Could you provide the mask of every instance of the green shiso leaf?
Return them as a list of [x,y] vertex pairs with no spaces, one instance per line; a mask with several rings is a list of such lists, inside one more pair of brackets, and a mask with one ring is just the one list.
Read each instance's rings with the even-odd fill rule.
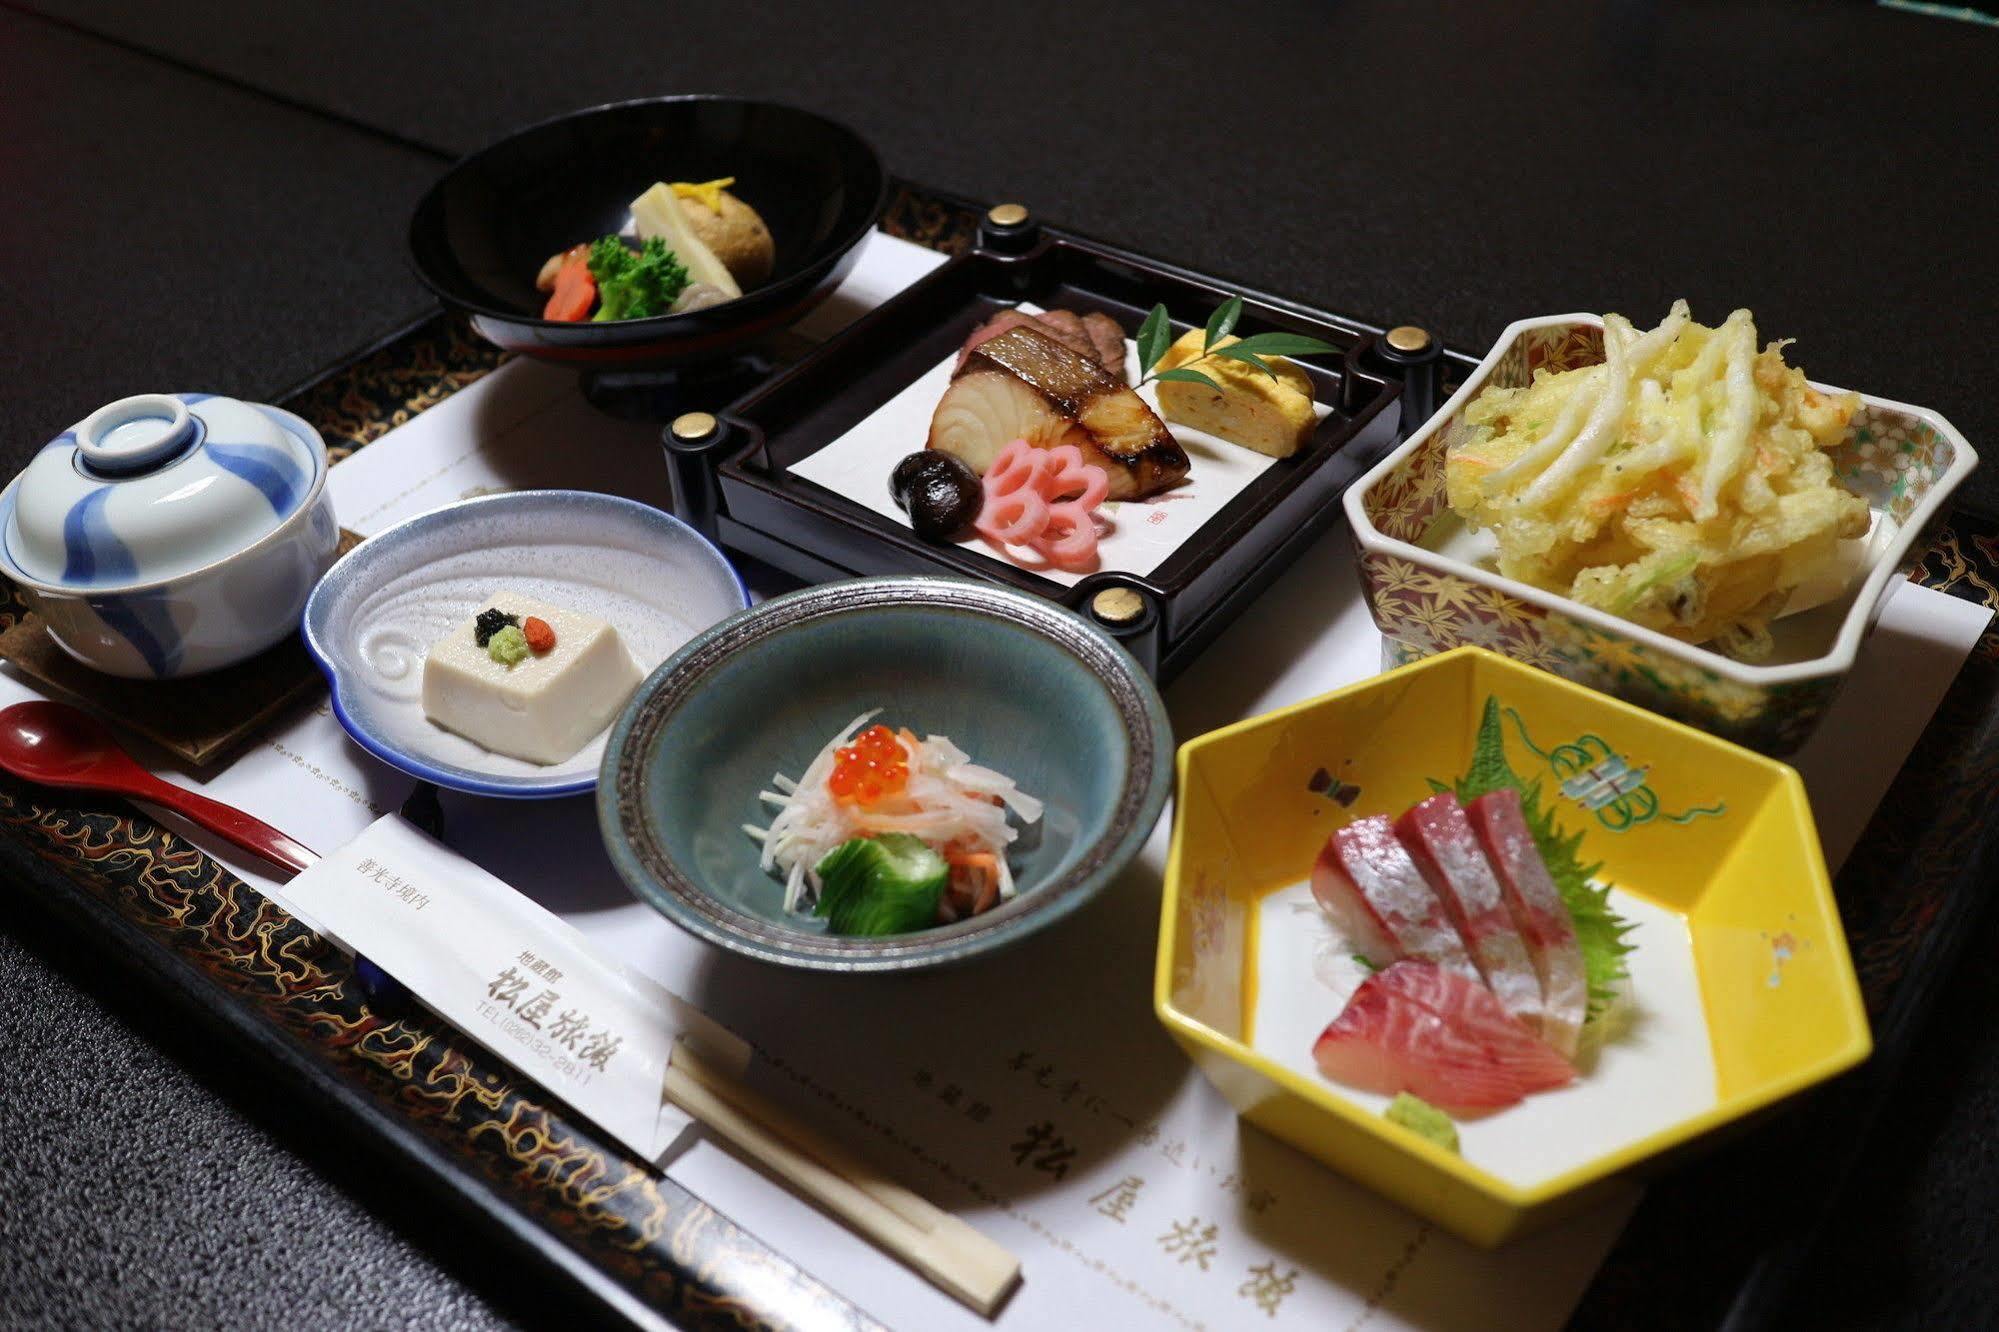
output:
[[1434,788],[1453,790],[1463,804],[1496,790],[1510,788],[1520,793],[1523,819],[1570,914],[1583,960],[1590,993],[1590,1019],[1597,1017],[1628,973],[1624,958],[1634,947],[1624,939],[1634,926],[1616,914],[1608,902],[1609,885],[1598,887],[1591,882],[1602,867],[1601,862],[1584,865],[1579,856],[1583,833],[1567,834],[1555,820],[1553,810],[1543,806],[1540,782],[1528,782],[1513,771],[1506,759],[1500,707],[1498,699],[1488,696],[1477,734],[1470,771],[1450,789],[1433,781]]
[[1152,369],[1159,361],[1171,343],[1171,321],[1166,307],[1163,303],[1155,305],[1142,324],[1136,337],[1142,376],[1149,376]]
[[1214,349],[1215,344],[1229,335],[1239,320],[1244,302],[1238,295],[1230,298],[1217,307],[1210,317],[1204,331],[1203,352]]
[[935,923],[938,903],[947,883],[949,868],[943,857],[914,835],[889,833],[873,838],[854,838],[829,851],[815,867],[821,886],[814,914],[828,919],[831,932],[843,935],[890,935],[926,928]]

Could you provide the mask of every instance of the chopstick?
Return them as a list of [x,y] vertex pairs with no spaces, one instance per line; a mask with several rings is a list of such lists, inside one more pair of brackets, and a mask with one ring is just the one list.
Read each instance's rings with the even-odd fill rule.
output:
[[875,1170],[759,1094],[706,1063],[684,1040],[676,1041],[664,1081],[666,1098],[734,1146],[737,1150],[948,1293],[988,1318],[992,1316],[1019,1279],[1020,1261],[995,1241]]

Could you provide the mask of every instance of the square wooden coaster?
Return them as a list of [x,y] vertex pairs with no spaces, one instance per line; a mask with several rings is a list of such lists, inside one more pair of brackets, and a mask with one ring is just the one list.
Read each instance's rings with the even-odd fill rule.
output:
[[[267,722],[290,705],[323,690],[326,684],[297,633],[248,661],[211,672],[167,681],[123,679],[97,672],[72,658],[49,637],[39,617],[29,613],[0,637],[0,655],[49,694],[84,707],[151,740],[194,767],[209,767],[229,757]],[[362,540],[357,534],[343,530],[338,552],[343,555]]]

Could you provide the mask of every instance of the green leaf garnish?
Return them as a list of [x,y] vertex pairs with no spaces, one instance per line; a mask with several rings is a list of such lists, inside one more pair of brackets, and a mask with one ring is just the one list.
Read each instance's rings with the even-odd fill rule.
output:
[[1161,303],[1155,305],[1141,326],[1136,338],[1142,374],[1141,383],[1150,378],[1152,369],[1162,357],[1172,341],[1171,321],[1165,305]]
[[1179,367],[1158,373],[1152,378],[1156,381],[1169,381],[1199,383],[1207,385],[1219,392],[1224,391],[1219,383],[1204,373],[1185,367]]
[[926,928],[936,923],[937,906],[950,874],[944,858],[915,835],[891,832],[875,838],[857,837],[841,844],[821,858],[815,869],[821,883],[814,914],[828,919],[831,932],[843,935],[890,935]]
[[1203,348],[1204,352],[1211,351],[1219,341],[1228,336],[1240,318],[1243,302],[1239,296],[1229,298],[1212,313],[1205,328]]
[[1253,350],[1246,349],[1246,343],[1239,342],[1215,350],[1208,355],[1251,365],[1273,379],[1277,378],[1275,370]]
[[1634,926],[1617,915],[1608,902],[1609,886],[1597,887],[1592,882],[1603,864],[1584,865],[1578,857],[1583,833],[1568,834],[1555,822],[1553,811],[1542,807],[1540,783],[1523,780],[1506,761],[1500,707],[1496,697],[1487,698],[1477,734],[1470,771],[1451,788],[1432,782],[1438,789],[1452,789],[1463,804],[1495,790],[1510,788],[1520,793],[1523,819],[1571,917],[1584,964],[1590,997],[1589,1018],[1594,1019],[1614,996],[1617,986],[1628,974],[1624,958],[1634,947],[1624,939]]
[[1248,350],[1264,356],[1289,356],[1338,352],[1339,348],[1325,341],[1304,335],[1282,332],[1259,333],[1240,340],[1232,349]]
[[1239,339],[1225,347],[1216,345],[1231,335],[1243,312],[1242,297],[1230,297],[1213,311],[1205,326],[1202,353],[1176,369],[1155,373],[1154,368],[1172,344],[1171,323],[1164,304],[1156,305],[1141,326],[1136,339],[1140,355],[1141,375],[1135,388],[1156,381],[1199,382],[1224,392],[1222,386],[1210,377],[1188,367],[1214,356],[1248,364],[1274,379],[1277,373],[1264,357],[1337,353],[1340,349],[1331,343],[1301,334],[1278,332],[1262,333]]

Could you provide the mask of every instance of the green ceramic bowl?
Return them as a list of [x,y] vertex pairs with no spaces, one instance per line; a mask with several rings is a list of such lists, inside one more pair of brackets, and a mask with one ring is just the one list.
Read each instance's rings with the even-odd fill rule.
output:
[[[598,788],[600,824],[611,858],[637,895],[690,932],[726,948],[780,965],[830,971],[905,971],[958,961],[996,949],[1075,911],[1136,855],[1157,822],[1171,782],[1172,740],[1160,696],[1129,655],[1100,631],[1051,602],[994,586],[949,578],[890,577],[825,584],[768,601],[724,621],[689,643],[642,684],[611,730]],[[1012,857],[1020,892],[1013,901],[965,922],[896,936],[844,937],[828,934],[819,920],[783,913],[780,879],[758,867],[759,847],[742,825],[767,826],[770,811],[756,798],[778,771],[796,778],[826,741],[860,714],[884,707],[883,722],[950,737],[977,761],[1004,773],[1048,805],[1038,846]]]

